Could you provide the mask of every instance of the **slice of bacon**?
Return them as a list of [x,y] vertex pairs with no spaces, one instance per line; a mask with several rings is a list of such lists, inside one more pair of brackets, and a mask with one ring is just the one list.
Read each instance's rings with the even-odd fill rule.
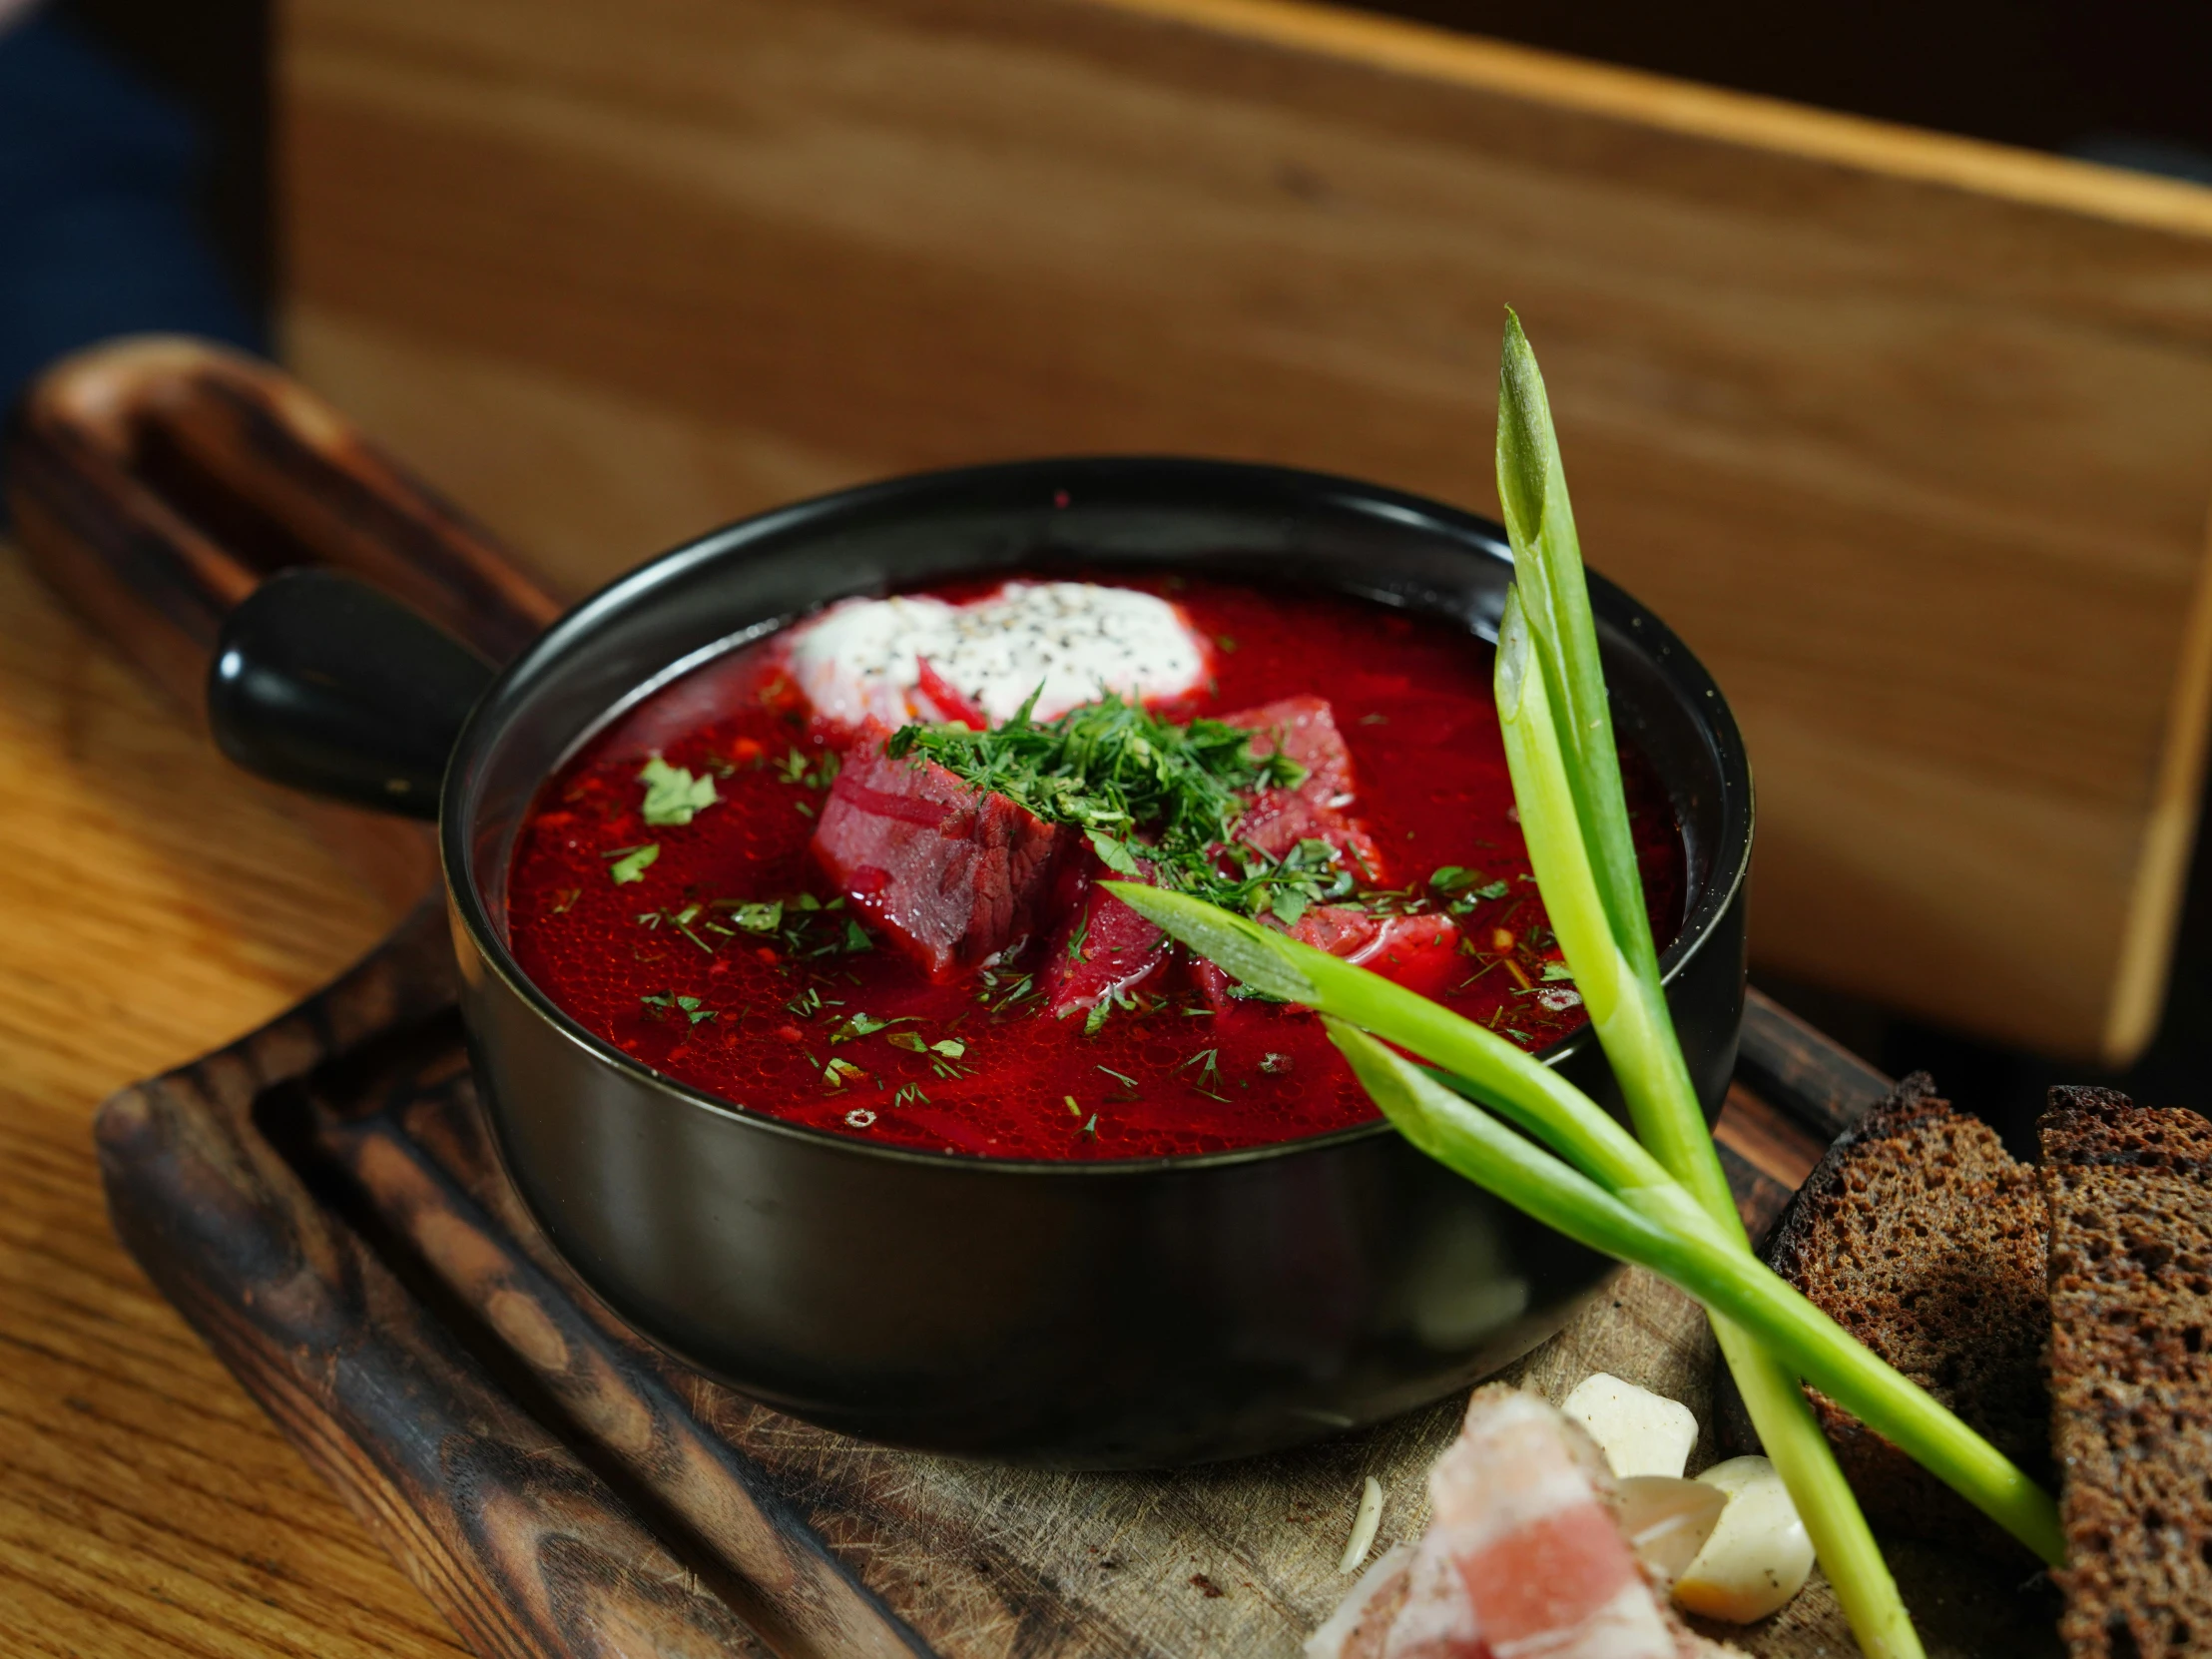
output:
[[1581,1429],[1540,1396],[1493,1383],[1472,1393],[1459,1435],[1429,1471],[1431,1521],[1417,1546],[1399,1545],[1372,1568],[1307,1646],[1308,1659],[1720,1659],[1738,1650],[1690,1633],[1638,1562],[1613,1515],[1613,1482],[1602,1455]]
[[1535,1394],[1493,1384],[1474,1392],[1458,1439],[1430,1471],[1431,1524],[1458,1570],[1493,1659],[1540,1653],[1547,1659],[1674,1659],[1675,1639],[1603,1496],[1610,1478],[1596,1449],[1557,1409]]

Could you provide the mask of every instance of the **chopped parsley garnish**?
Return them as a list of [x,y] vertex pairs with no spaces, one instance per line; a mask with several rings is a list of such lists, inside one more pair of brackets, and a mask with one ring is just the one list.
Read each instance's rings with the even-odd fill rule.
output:
[[782,782],[815,790],[827,790],[835,779],[840,767],[840,758],[834,750],[827,750],[811,761],[803,750],[794,747],[776,769]]
[[698,997],[666,993],[642,995],[640,1001],[650,1009],[656,1010],[656,1017],[666,1017],[667,1012],[678,1012],[687,1017],[689,1023],[694,1026],[717,1017],[719,1010],[704,1007]]
[[[846,899],[840,894],[825,900],[811,893],[801,892],[785,898],[760,900],[716,899],[707,907],[728,919],[734,927],[763,938],[776,938],[790,956],[809,959],[872,950],[874,944],[861,923],[845,909]],[[733,929],[709,920],[701,924],[727,936],[735,936]]]
[[1486,879],[1482,871],[1461,866],[1447,864],[1436,868],[1429,877],[1429,887],[1447,900],[1446,909],[1456,915],[1469,914],[1477,903],[1504,897],[1509,889],[1504,881]]
[[689,825],[697,813],[715,804],[718,798],[713,778],[668,765],[659,753],[654,753],[637,776],[647,789],[641,812],[644,822],[652,827]]
[[626,884],[642,880],[645,871],[660,856],[660,845],[656,842],[630,847],[618,848],[602,855],[611,861],[609,872],[615,884]]
[[782,924],[784,906],[781,900],[739,902],[728,907],[729,920],[736,926],[750,932],[766,934],[776,932]]

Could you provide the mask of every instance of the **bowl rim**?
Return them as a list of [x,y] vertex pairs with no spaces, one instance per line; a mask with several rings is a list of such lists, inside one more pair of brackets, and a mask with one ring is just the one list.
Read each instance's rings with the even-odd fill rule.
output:
[[[1009,1158],[881,1144],[787,1120],[708,1092],[649,1066],[595,1034],[560,1007],[520,968],[487,911],[476,875],[476,841],[458,813],[448,813],[476,759],[506,727],[505,696],[559,659],[572,643],[671,580],[744,550],[869,513],[902,497],[1035,481],[1042,503],[1064,494],[1070,470],[1149,470],[1194,481],[1210,477],[1295,488],[1322,502],[1432,530],[1512,565],[1504,530],[1493,520],[1421,496],[1342,475],[1280,465],[1174,455],[1078,454],[909,472],[811,497],[719,526],[619,574],[571,606],[501,670],[475,706],[451,752],[441,792],[438,836],[449,914],[465,930],[480,962],[516,998],[591,1059],[624,1073],[631,1082],[743,1127],[796,1138],[822,1150],[983,1178],[1042,1175],[1107,1179],[1230,1168],[1327,1151],[1395,1134],[1386,1118],[1258,1146],[1191,1154],[1077,1161]],[[1748,878],[1755,815],[1749,760],[1733,711],[1706,667],[1664,622],[1618,585],[1590,569],[1593,608],[1632,637],[1661,674],[1687,694],[1719,761],[1721,826],[1708,877],[1660,962],[1662,984],[1671,984],[1714,936]],[[796,618],[750,626],[653,674],[593,723],[581,743],[616,711],[741,639],[764,637],[791,625]],[[1597,1041],[1588,1024],[1534,1054],[1554,1068]]]

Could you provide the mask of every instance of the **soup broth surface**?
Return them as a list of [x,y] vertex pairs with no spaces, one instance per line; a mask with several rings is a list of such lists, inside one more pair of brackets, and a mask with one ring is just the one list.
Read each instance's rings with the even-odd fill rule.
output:
[[[1200,1154],[1281,1142],[1366,1123],[1378,1115],[1310,1012],[1209,994],[1181,953],[1106,1006],[1055,1017],[1047,1009],[1047,951],[1083,948],[1045,925],[1004,960],[933,979],[827,870],[814,845],[848,736],[826,726],[793,677],[789,632],[718,656],[624,710],[545,785],[519,836],[509,882],[510,945],[523,971],[576,1022],[650,1067],[754,1111],[832,1133],[898,1146],[996,1158],[1098,1160]],[[1586,1019],[1545,919],[1516,821],[1491,692],[1492,649],[1450,623],[1348,597],[1196,579],[1101,579],[1172,600],[1207,646],[1205,683],[1153,710],[1177,723],[1309,696],[1327,700],[1354,768],[1350,813],[1381,856],[1374,886],[1399,891],[1403,907],[1450,914],[1458,935],[1437,999],[1534,1051],[1574,1031]],[[1650,767],[1624,750],[1624,773],[1647,900],[1662,949],[1676,935],[1684,904],[1684,849],[1674,815]],[[653,791],[640,776],[656,758],[692,781]],[[927,589],[939,599],[970,601],[986,590],[976,584]],[[680,820],[711,779],[713,799]]]

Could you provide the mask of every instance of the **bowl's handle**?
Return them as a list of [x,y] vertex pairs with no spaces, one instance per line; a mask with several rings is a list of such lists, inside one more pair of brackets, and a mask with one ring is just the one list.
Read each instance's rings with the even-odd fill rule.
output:
[[182,337],[148,336],[107,343],[61,361],[35,382],[13,416],[6,439],[6,486],[16,537],[44,578],[196,716],[224,620],[267,577],[297,566],[349,571],[433,619],[492,662],[504,661],[544,629],[561,608],[495,540],[376,449],[327,404],[269,364],[219,346]]

